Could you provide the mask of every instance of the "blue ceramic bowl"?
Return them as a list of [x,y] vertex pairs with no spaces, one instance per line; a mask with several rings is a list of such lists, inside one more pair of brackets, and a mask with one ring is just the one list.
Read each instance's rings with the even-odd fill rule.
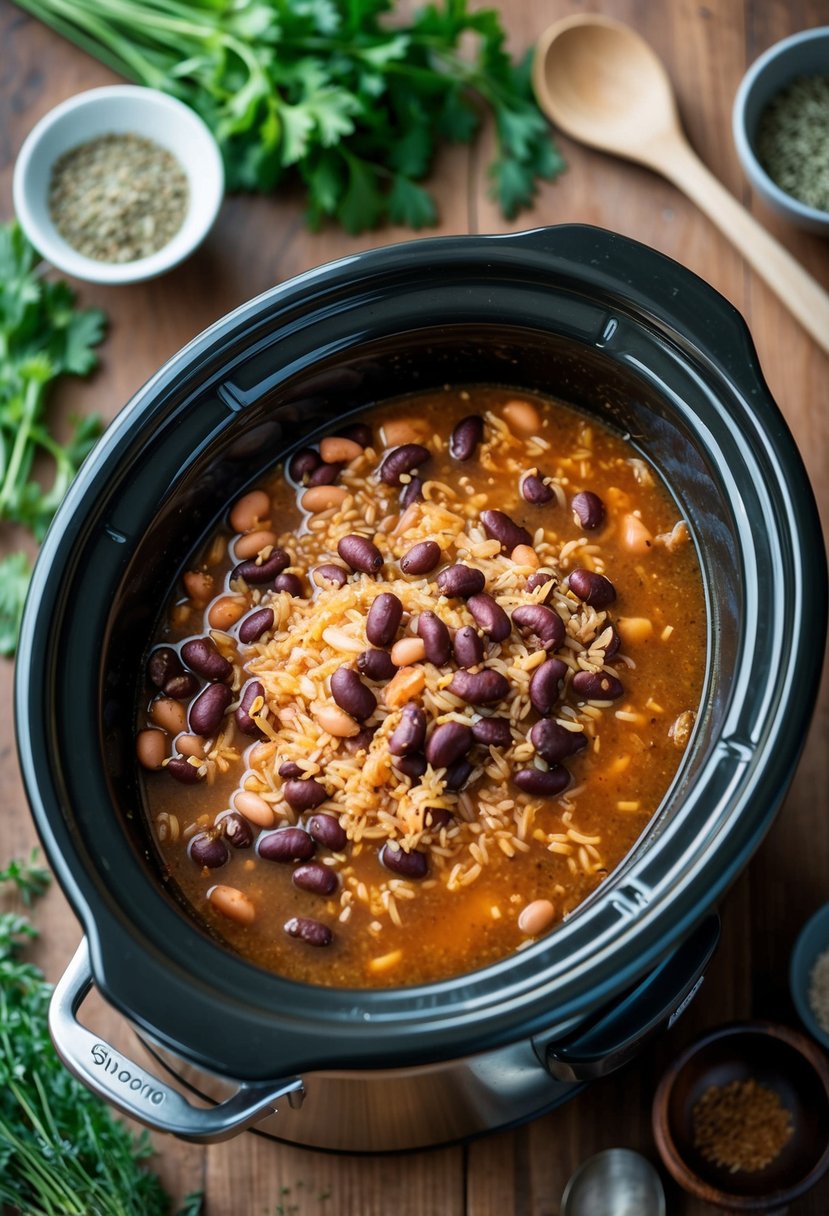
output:
[[829,1049],[829,1032],[821,1027],[810,1005],[809,994],[812,970],[819,956],[829,948],[829,903],[822,906],[805,924],[798,937],[790,962],[790,987],[793,1000],[802,1023],[811,1035],[825,1047]]

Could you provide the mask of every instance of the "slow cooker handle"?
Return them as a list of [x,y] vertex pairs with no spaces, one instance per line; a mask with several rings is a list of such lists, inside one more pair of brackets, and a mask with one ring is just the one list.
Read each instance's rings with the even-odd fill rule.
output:
[[179,1093],[81,1025],[76,1015],[93,982],[88,945],[85,937],[54,990],[49,1009],[49,1028],[58,1055],[67,1068],[92,1091],[109,1102],[121,1112],[157,1131],[165,1132],[190,1141],[210,1143],[230,1138],[267,1115],[275,1113],[277,1100],[287,1095],[291,1106],[298,1105],[304,1095],[302,1080],[296,1077],[252,1084],[242,1083],[232,1097],[213,1107],[199,1108],[192,1105]]

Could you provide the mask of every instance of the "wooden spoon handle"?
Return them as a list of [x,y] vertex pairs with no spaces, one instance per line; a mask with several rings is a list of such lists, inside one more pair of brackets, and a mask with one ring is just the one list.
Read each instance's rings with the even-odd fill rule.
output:
[[734,245],[758,275],[762,277],[824,351],[829,353],[829,295],[802,267],[795,258],[756,221],[753,217],[725,188],[698,157],[684,138],[680,136],[664,149],[657,169],[690,197]]

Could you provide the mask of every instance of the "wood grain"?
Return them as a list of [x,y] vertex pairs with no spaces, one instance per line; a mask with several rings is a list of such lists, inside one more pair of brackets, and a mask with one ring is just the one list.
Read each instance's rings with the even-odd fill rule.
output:
[[[768,1016],[796,1024],[786,985],[788,955],[800,924],[829,894],[829,829],[822,794],[829,786],[829,698],[824,687],[794,786],[770,835],[723,905],[723,940],[700,995],[678,1025],[625,1070],[588,1090],[564,1108],[519,1130],[490,1136],[465,1147],[393,1158],[350,1158],[303,1152],[250,1135],[205,1150],[159,1137],[157,1165],[175,1196],[204,1187],[208,1216],[388,1216],[505,1216],[556,1216],[565,1181],[591,1153],[617,1144],[637,1148],[656,1161],[650,1129],[650,1100],[664,1064],[700,1030],[737,1017]],[[720,232],[668,183],[647,170],[559,140],[570,168],[558,182],[541,186],[534,210],[506,224],[487,195],[486,164],[492,136],[488,133],[475,150],[447,149],[436,166],[435,185],[441,208],[440,233],[506,231],[559,222],[596,223],[652,245],[706,278],[741,310],[749,322],[767,380],[800,444],[825,520],[829,509],[829,361]],[[79,286],[81,301],[104,307],[111,319],[101,370],[88,383],[69,386],[54,405],[60,414],[82,406],[111,417],[160,363],[213,320],[269,286],[322,261],[411,235],[399,229],[349,238],[333,228],[313,236],[303,228],[300,197],[290,193],[271,199],[230,198],[207,245],[185,265],[158,282],[127,288]],[[819,238],[795,231],[755,202],[742,176],[730,137],[730,108],[740,77],[750,62],[776,39],[827,20],[826,0],[790,0],[786,5],[758,0],[676,0],[659,6],[643,0],[566,3],[562,0],[514,0],[501,6],[513,51],[523,52],[550,21],[585,8],[633,23],[667,64],[689,140],[711,171],[820,282],[829,288],[829,246]],[[28,129],[53,104],[83,89],[112,81],[111,73],[14,8],[8,0],[0,1],[0,220],[10,217],[13,160]],[[0,862],[31,847],[35,839],[17,771],[11,725],[11,666],[0,666],[0,805],[4,809]],[[44,935],[37,957],[52,977],[59,975],[79,934],[59,891],[52,891],[37,914]],[[791,1216],[824,1216],[829,1209],[829,1180],[791,1207]],[[665,1179],[671,1216],[703,1216],[709,1209],[679,1192]],[[118,1018],[98,1000],[89,1013],[102,1032],[130,1041]]]

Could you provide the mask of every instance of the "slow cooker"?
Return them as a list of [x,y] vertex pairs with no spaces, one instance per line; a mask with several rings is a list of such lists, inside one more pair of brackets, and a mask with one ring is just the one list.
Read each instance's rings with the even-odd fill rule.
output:
[[[153,1127],[197,1140],[221,1139],[248,1125],[295,1144],[352,1151],[379,1151],[444,1143],[538,1116],[629,1057],[647,1036],[675,1020],[697,989],[717,937],[716,904],[766,833],[790,782],[813,708],[826,625],[826,567],[817,514],[802,461],[763,380],[746,326],[736,311],[703,281],[649,248],[594,227],[565,226],[514,235],[420,240],[343,259],[280,285],[220,321],[171,359],[122,410],[82,468],[49,532],[34,574],[21,634],[16,689],[18,744],[27,791],[45,851],[85,931],[85,941],[56,990],[50,1023],[57,1048],[69,1068],[113,1104]],[[145,826],[133,748],[133,723],[142,661],[166,596],[189,553],[215,527],[227,503],[286,452],[335,420],[385,398],[449,383],[485,383],[550,392],[623,432],[661,472],[694,536],[705,580],[709,628],[704,700],[684,762],[654,821],[629,856],[576,913],[532,947],[483,970],[420,987],[377,990],[330,989],[293,983],[254,967],[207,935],[165,882]],[[77,1010],[93,981],[157,1056],[157,1071],[146,1071],[82,1026]],[[181,1090],[190,1086],[213,1101],[197,1108]]]

